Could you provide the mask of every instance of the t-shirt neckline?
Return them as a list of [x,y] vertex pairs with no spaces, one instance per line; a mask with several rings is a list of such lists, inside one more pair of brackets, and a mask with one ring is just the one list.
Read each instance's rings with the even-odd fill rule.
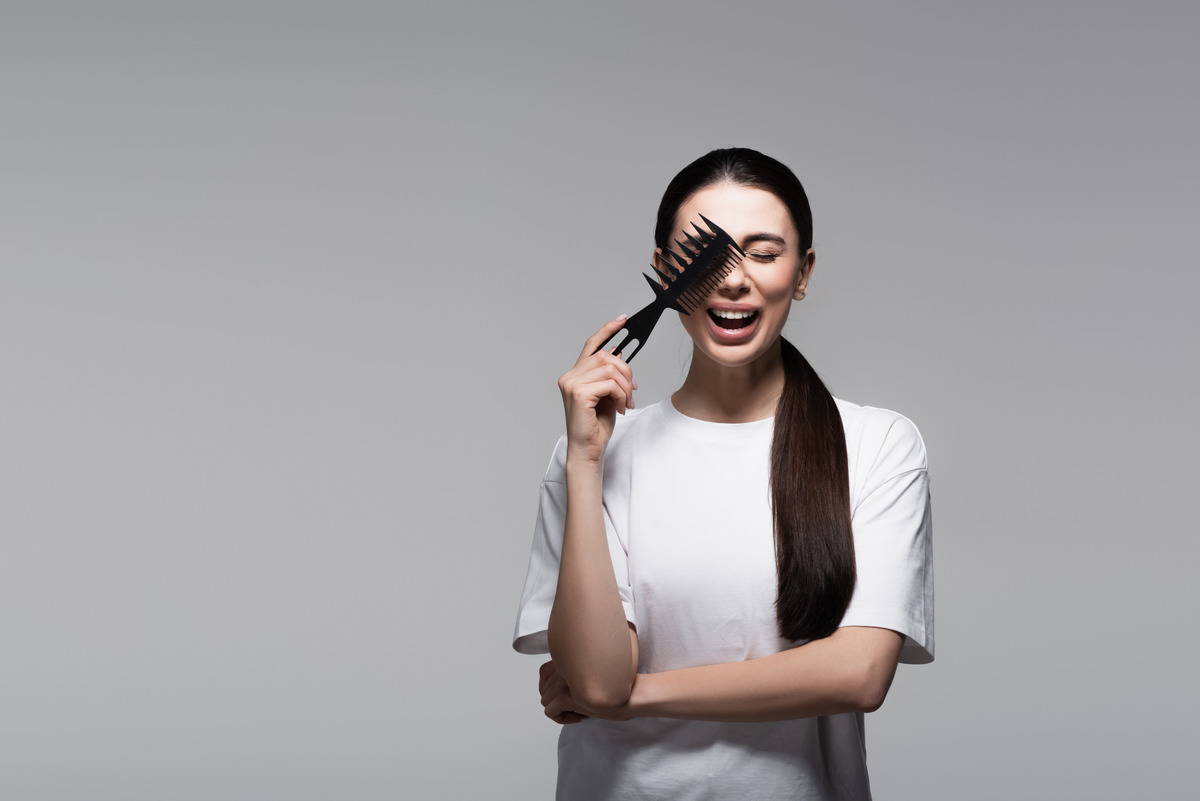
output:
[[706,438],[724,438],[741,439],[763,433],[773,431],[774,416],[755,421],[736,423],[713,422],[687,416],[674,407],[671,399],[668,395],[658,404],[659,412],[667,423],[674,428],[686,431],[694,435],[700,435]]

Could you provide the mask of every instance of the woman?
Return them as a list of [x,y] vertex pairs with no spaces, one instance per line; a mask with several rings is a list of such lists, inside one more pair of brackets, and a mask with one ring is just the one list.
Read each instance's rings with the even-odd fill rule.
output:
[[539,674],[544,713],[561,724],[558,797],[568,799],[869,798],[862,715],[881,706],[899,661],[922,663],[933,659],[932,575],[928,481],[924,446],[914,425],[899,414],[834,399],[798,351],[780,336],[793,301],[804,298],[814,267],[811,212],[802,186],[787,166],[749,149],[711,152],[682,170],[667,188],[657,217],[655,260],[701,214],[722,227],[748,254],[695,313],[681,318],[694,347],[685,383],[666,401],[635,411],[633,371],[616,355],[595,348],[624,324],[618,317],[589,337],[574,367],[559,379],[568,424],[544,478],[535,539],[514,638],[517,651],[552,655]]

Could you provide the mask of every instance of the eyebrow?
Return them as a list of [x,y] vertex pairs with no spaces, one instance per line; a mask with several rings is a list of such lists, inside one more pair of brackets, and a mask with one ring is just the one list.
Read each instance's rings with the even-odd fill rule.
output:
[[764,241],[773,242],[786,246],[786,240],[777,234],[764,232],[761,232],[747,236],[743,240],[743,244],[748,245],[754,242]]

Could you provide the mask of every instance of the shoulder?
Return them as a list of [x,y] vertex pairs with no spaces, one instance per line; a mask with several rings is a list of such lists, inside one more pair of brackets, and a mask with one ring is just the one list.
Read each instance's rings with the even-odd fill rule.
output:
[[[607,447],[605,459],[607,474],[615,463],[622,463],[634,446],[635,442],[648,430],[661,423],[661,416],[658,412],[659,402],[646,407],[627,411],[625,415],[618,415],[612,436]],[[543,483],[565,483],[567,437],[563,434],[558,440],[543,478]]]
[[924,442],[916,425],[904,415],[891,410],[857,404],[835,398],[842,419],[850,458],[860,475],[870,475],[879,480],[885,480],[909,471],[927,469],[927,456]]

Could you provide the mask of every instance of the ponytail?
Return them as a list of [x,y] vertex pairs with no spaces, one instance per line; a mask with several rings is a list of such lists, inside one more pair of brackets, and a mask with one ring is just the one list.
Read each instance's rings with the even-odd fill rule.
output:
[[781,636],[789,640],[813,640],[828,636],[838,627],[854,592],[856,572],[849,500],[848,456],[843,425],[833,397],[803,355],[785,339],[780,339],[786,385],[778,403],[771,452],[771,490],[778,582],[776,613]]

